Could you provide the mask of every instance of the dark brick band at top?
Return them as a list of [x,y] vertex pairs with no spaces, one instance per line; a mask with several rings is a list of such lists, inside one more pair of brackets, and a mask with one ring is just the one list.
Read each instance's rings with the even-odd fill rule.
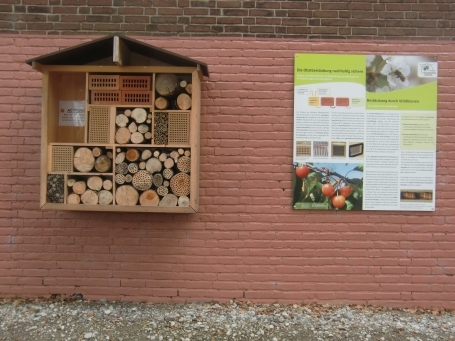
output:
[[226,36],[247,37],[345,39],[396,39],[453,40],[455,36],[455,3],[451,0],[400,0],[322,1],[290,0],[286,1],[182,0],[7,0],[0,4],[0,33],[18,33],[62,35],[71,34],[98,34],[120,32],[125,34],[155,36]]

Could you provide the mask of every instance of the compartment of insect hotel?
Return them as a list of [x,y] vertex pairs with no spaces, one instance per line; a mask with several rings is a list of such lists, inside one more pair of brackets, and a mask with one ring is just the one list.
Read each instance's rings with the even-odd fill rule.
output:
[[115,201],[117,205],[126,206],[133,206],[137,205],[144,206],[175,207],[188,207],[190,204],[191,182],[191,150],[181,148],[177,149],[167,148],[136,148],[120,147],[116,150],[117,154],[115,160]]
[[[195,213],[199,204],[199,140],[201,81],[209,72],[206,64],[126,37],[114,35],[26,61],[43,75],[42,147],[41,186],[40,200],[42,209],[82,210],[97,211]],[[112,54],[107,57],[103,49],[112,45]]]

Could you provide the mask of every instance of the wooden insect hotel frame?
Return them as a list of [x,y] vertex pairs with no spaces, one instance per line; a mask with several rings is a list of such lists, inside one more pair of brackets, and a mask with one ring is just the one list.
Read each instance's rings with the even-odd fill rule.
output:
[[119,35],[112,35],[70,48],[25,61],[42,74],[42,135],[40,205],[42,209],[93,211],[196,213],[199,205],[199,158],[201,83],[204,76],[209,77],[207,64]]

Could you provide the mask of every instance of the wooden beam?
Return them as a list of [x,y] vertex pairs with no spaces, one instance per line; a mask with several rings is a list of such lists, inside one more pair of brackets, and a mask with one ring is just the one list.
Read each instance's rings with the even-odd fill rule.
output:
[[120,67],[116,66],[78,65],[42,65],[43,72],[63,72],[67,73],[78,72],[119,73],[127,72],[132,73],[173,73],[177,74],[182,73],[191,73],[196,69],[193,67],[185,67],[163,66],[126,66]]
[[128,48],[122,40],[121,40],[119,36],[115,36],[113,42],[113,62],[118,66],[125,66],[130,64],[131,54],[130,50]]
[[42,73],[43,72],[42,70],[42,66],[39,62],[33,61],[32,64],[32,68]]

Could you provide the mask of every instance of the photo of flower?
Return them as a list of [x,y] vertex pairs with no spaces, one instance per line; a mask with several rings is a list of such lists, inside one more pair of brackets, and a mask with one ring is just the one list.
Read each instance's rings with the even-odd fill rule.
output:
[[430,62],[435,61],[430,57],[401,56],[383,55],[366,55],[366,90],[369,92],[388,92],[408,88],[426,83],[430,81],[428,78],[420,78],[417,71],[419,63],[426,62]]

